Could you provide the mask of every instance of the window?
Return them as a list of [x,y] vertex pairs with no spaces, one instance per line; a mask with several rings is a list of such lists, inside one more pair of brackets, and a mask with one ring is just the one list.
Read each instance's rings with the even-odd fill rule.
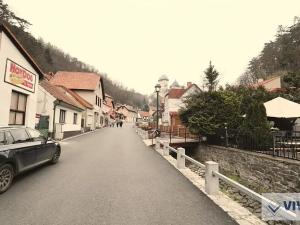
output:
[[94,116],[95,123],[98,123],[99,118],[99,114],[96,112],[95,111]]
[[65,119],[66,111],[64,110],[60,110],[59,123],[65,123],[65,121],[66,117]]
[[73,122],[73,124],[77,124],[77,113],[74,113]]
[[45,139],[41,133],[37,130],[32,129],[28,128],[27,130],[31,138],[35,141],[41,141],[45,140]]
[[11,100],[10,110],[9,121],[9,125],[24,125],[25,123],[25,116],[26,110],[27,96],[18,92],[12,91]]
[[10,131],[13,137],[14,141],[14,143],[19,143],[26,142],[30,140],[30,138],[28,134],[25,129],[13,129]]
[[101,98],[97,96],[96,97],[96,105],[100,107],[101,107]]

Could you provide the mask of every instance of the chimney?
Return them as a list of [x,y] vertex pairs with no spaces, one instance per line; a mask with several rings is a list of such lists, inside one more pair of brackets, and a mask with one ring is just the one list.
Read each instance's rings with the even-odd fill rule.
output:
[[187,82],[187,87],[188,89],[191,85],[192,87],[192,82]]
[[44,74],[44,77],[49,81],[54,77],[54,73],[52,72],[47,73],[49,74]]

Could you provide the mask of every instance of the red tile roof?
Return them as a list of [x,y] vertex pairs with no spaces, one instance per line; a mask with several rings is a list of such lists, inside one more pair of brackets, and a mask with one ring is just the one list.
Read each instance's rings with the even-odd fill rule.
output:
[[166,94],[169,96],[169,100],[170,98],[173,99],[177,99],[181,98],[184,94],[185,93],[191,88],[194,86],[200,90],[202,90],[195,84],[190,84],[187,88],[183,89],[185,88],[176,88],[170,89],[168,93]]
[[51,83],[46,80],[44,80],[40,82],[40,85],[48,92],[54,97],[58,100],[59,100],[65,103],[80,109],[84,110],[83,106],[73,97],[69,94],[67,92],[63,87],[56,86],[51,84]]
[[268,83],[269,83],[274,80],[280,77],[281,76],[278,76],[271,78],[267,80],[264,80],[260,82],[253,84],[253,87],[258,87],[263,86]]
[[89,90],[93,91],[97,89],[97,88],[101,83],[102,94],[102,98],[105,99],[105,95],[104,88],[103,80],[100,75],[96,74],[97,73],[82,72],[78,72],[58,71],[53,77],[50,81],[52,84],[56,85],[63,86],[69,89],[84,90]]
[[180,98],[182,96],[185,91],[185,89],[170,89],[168,93],[169,97],[169,98],[174,99]]
[[51,80],[50,82],[55,85],[65,86],[65,87],[69,89],[88,90],[96,90],[99,84],[101,77],[98,75],[94,73],[76,72],[74,72],[58,71]]

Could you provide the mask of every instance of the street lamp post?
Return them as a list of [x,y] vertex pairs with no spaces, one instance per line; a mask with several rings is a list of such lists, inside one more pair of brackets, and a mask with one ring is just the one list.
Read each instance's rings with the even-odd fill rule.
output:
[[159,136],[159,94],[161,87],[160,83],[159,85],[158,83],[155,87],[155,90],[157,94],[157,107],[156,116],[157,114],[156,122],[156,126],[157,136]]
[[225,135],[226,147],[228,147],[228,130],[227,123],[224,123],[225,127]]

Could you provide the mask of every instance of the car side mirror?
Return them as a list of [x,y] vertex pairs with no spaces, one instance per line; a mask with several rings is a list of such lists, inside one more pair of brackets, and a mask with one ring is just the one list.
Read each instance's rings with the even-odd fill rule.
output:
[[47,136],[46,139],[46,143],[52,140],[51,137]]
[[43,136],[43,141],[42,142],[43,144],[47,144],[47,142],[51,140],[51,138],[47,136]]

